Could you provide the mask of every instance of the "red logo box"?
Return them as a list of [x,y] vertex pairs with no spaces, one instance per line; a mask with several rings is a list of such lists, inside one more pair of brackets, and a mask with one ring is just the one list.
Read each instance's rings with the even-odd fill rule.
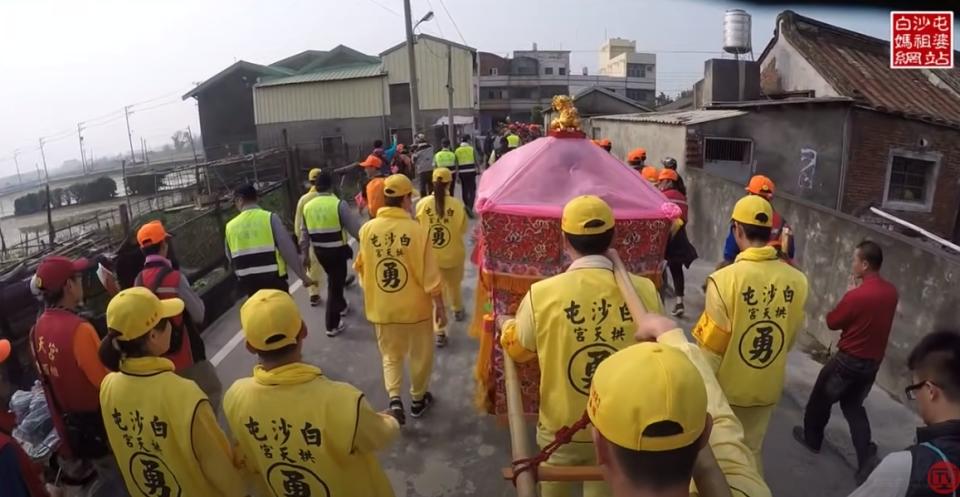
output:
[[954,67],[953,35],[954,15],[952,11],[921,12],[909,11],[892,11],[891,16],[891,34],[890,67],[894,69],[950,69]]

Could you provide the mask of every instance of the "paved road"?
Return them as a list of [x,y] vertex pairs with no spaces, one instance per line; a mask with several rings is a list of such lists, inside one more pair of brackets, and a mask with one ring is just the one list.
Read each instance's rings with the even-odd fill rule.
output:
[[[501,467],[510,464],[509,438],[506,430],[489,417],[477,414],[472,405],[472,368],[477,345],[466,333],[466,322],[453,325],[451,344],[436,354],[432,390],[438,401],[433,410],[422,420],[409,420],[398,443],[381,457],[398,497],[411,496],[433,497],[469,495],[488,497],[515,495],[511,487],[499,478]],[[385,407],[387,400],[382,381],[379,355],[371,327],[362,316],[361,296],[357,287],[350,289],[348,295],[353,311],[348,318],[349,330],[334,339],[323,335],[323,307],[311,308],[304,290],[296,283],[295,296],[310,330],[305,346],[305,360],[322,368],[329,377],[350,382],[365,392],[375,407]],[[790,436],[790,428],[799,421],[802,412],[785,397],[774,416],[767,438],[764,455],[767,480],[776,497],[845,496],[854,488],[852,470],[836,455],[826,451],[817,457],[799,447]],[[226,387],[239,377],[249,376],[256,359],[244,349],[237,333],[240,329],[238,305],[205,332],[209,355],[215,359],[221,379]],[[702,309],[703,296],[699,286],[710,266],[698,263],[694,267],[687,301],[688,317],[681,322],[688,330]],[[465,300],[472,302],[475,271],[469,264],[465,281]]]

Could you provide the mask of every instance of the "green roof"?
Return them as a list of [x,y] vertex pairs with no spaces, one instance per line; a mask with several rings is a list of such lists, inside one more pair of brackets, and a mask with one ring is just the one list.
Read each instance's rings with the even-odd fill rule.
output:
[[373,64],[354,64],[345,66],[333,67],[324,69],[311,73],[271,79],[257,84],[256,87],[266,87],[283,85],[335,81],[367,78],[384,76],[386,74],[381,63]]

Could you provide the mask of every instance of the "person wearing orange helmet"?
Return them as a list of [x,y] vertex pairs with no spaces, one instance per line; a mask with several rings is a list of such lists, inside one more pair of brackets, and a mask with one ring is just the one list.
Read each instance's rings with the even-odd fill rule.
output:
[[689,267],[698,257],[696,250],[690,242],[686,233],[685,226],[688,221],[688,209],[687,198],[677,187],[679,176],[676,171],[669,169],[664,169],[659,172],[658,181],[658,187],[666,198],[678,206],[681,211],[679,226],[669,240],[666,249],[665,256],[673,281],[676,300],[672,315],[680,318],[685,312],[684,305],[685,281],[683,272],[684,266]]
[[645,166],[640,169],[641,176],[653,185],[657,186],[659,182],[659,177],[660,173],[655,166]]
[[[795,245],[791,243],[792,239],[789,226],[779,213],[774,210],[769,245],[776,248],[781,257],[791,260],[795,257]],[[755,175],[750,180],[746,188],[748,194],[762,197],[772,202],[775,191],[775,184],[771,179],[763,175]],[[724,265],[732,263],[736,258],[740,251],[735,242],[732,229],[726,240],[724,248]],[[782,246],[786,240],[786,253]]]
[[612,148],[612,144],[611,140],[605,138],[598,141],[598,145],[609,153],[611,152]]
[[[638,147],[629,152],[626,158],[627,164],[639,172],[640,172],[647,167],[645,163],[647,156],[646,151],[643,147]],[[658,181],[655,177],[653,182]]]
[[[665,169],[669,169],[676,172],[678,168],[678,163],[676,159],[671,157],[665,157],[661,162]],[[678,177],[676,183],[677,190],[686,195],[687,193],[683,179],[678,173]]]

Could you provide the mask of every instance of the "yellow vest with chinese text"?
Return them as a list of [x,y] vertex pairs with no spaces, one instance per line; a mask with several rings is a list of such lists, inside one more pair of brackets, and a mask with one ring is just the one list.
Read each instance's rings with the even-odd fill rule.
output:
[[325,377],[319,369],[302,363],[295,363],[268,371],[258,366],[254,371],[254,377],[237,380],[223,397],[224,413],[232,432],[243,453],[253,458],[250,464],[276,496],[305,495],[327,497],[352,496],[391,497],[395,494],[375,455],[358,453],[355,448],[359,401],[364,397],[361,392],[349,384],[332,381]]
[[721,330],[705,312],[692,333],[700,346],[723,357],[716,375],[731,405],[738,407],[758,407],[774,405],[779,401],[783,388],[788,352],[792,347],[799,329],[804,323],[804,307],[808,292],[808,284],[805,275],[779,258],[774,247],[748,248],[739,254],[735,263],[712,274],[707,281],[716,285],[733,330]]
[[435,196],[431,195],[419,201],[417,205],[417,219],[422,227],[426,230],[439,266],[443,268],[454,268],[464,264],[465,250],[464,237],[467,227],[467,222],[464,205],[459,199],[447,195],[444,200],[444,211],[442,218],[437,211]]
[[210,484],[201,471],[192,442],[192,427],[195,411],[200,403],[208,400],[195,382],[176,376],[172,362],[163,358],[146,357],[122,360],[121,371],[108,374],[101,383],[100,396],[102,415],[112,450],[131,497],[179,496],[219,496],[219,492]]
[[[529,289],[535,324],[537,356],[541,373],[539,426],[549,433],[555,433],[564,426],[568,426],[579,420],[585,411],[592,377],[600,363],[615,352],[636,343],[634,338],[635,324],[616,283],[612,270],[600,268],[583,268],[572,270],[536,283]],[[632,276],[634,286],[647,311],[660,313],[661,309],[658,293],[653,283],[648,279]],[[587,430],[574,435],[574,441],[587,442],[592,438]]]
[[456,157],[455,153],[447,149],[443,149],[435,154],[434,158],[435,166],[438,168],[443,167],[452,169],[456,164]]
[[360,273],[360,282],[364,291],[364,305],[367,319],[373,324],[408,324],[419,323],[432,318],[432,297],[425,291],[424,280],[425,257],[434,257],[424,229],[405,210],[395,207],[384,207],[379,210],[376,218],[364,224],[360,230],[360,255],[358,262],[362,260],[363,267]]
[[240,278],[257,274],[267,274],[274,273],[281,277],[286,276],[286,264],[276,247],[272,229],[271,212],[258,207],[254,207],[241,212],[226,224],[226,242],[230,252],[235,274]]

